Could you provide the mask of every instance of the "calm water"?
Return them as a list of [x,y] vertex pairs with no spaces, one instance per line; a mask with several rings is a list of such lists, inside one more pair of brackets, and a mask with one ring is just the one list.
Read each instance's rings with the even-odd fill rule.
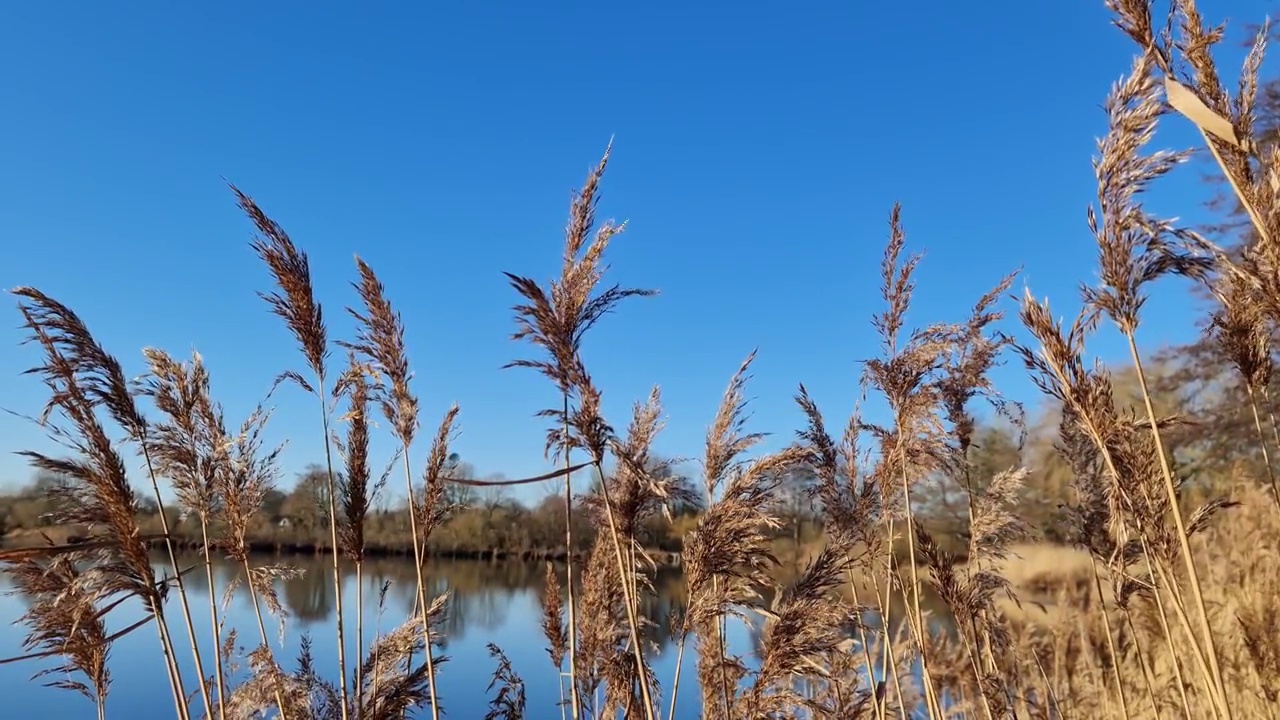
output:
[[[432,561],[428,581],[431,593],[452,592],[445,626],[447,663],[438,668],[438,687],[444,707],[451,718],[483,718],[490,696],[487,690],[494,664],[485,647],[489,641],[501,646],[525,681],[530,718],[559,718],[556,672],[545,651],[539,596],[546,567],[537,563],[461,561]],[[336,669],[335,612],[331,570],[325,559],[290,558],[286,561],[305,570],[302,577],[281,582],[278,591],[289,615],[282,645],[273,625],[268,626],[276,656],[286,669],[292,669],[303,633],[311,634],[316,665],[322,670]],[[106,710],[110,718],[171,717],[174,711],[156,632],[148,625],[115,642],[108,666],[113,677]],[[93,704],[78,694],[42,686],[62,678],[58,674],[31,681],[32,674],[52,663],[43,660],[0,665],[0,694],[6,699],[0,717],[95,718]],[[363,614],[367,638],[378,625],[377,590],[390,581],[381,623],[384,630],[399,624],[413,608],[414,576],[412,562],[392,559],[368,561],[365,566]],[[653,638],[660,649],[650,659],[663,687],[668,688],[675,672],[676,645],[665,630],[671,615],[683,609],[683,583],[677,571],[663,571],[656,580],[657,597],[649,600],[645,613],[657,622]],[[26,627],[13,624],[26,609],[26,599],[8,594],[11,586],[0,576],[0,656],[18,655]],[[201,650],[211,647],[206,580],[200,571],[187,575],[188,592]],[[243,645],[256,645],[258,629],[247,593],[240,592],[232,599],[226,622],[238,630]],[[180,607],[171,597],[168,610],[189,692],[197,687]],[[698,718],[697,693],[688,691],[695,663],[691,642],[685,653],[678,717]],[[356,580],[353,573],[344,578],[344,614],[349,639],[348,665],[354,655]],[[730,651],[751,656],[760,636],[745,624],[733,623],[728,627]],[[108,632],[123,628],[141,617],[137,604],[115,609],[108,618]],[[214,578],[220,591],[235,577],[235,567],[218,566]],[[192,705],[194,717],[200,702],[197,696]]]

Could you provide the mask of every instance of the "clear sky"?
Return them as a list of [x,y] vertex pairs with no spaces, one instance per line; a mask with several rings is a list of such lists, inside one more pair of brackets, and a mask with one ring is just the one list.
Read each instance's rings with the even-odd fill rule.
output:
[[[612,277],[625,285],[658,288],[659,298],[627,302],[588,338],[586,354],[615,426],[625,427],[631,405],[659,383],[670,421],[656,449],[671,456],[697,456],[725,383],[749,350],[760,348],[752,385],[756,427],[788,442],[801,420],[790,398],[803,381],[839,426],[857,399],[858,362],[877,352],[868,318],[879,308],[877,267],[893,202],[902,201],[909,246],[928,253],[920,271],[915,321],[959,320],[979,295],[1020,264],[1024,283],[1068,315],[1078,308],[1077,283],[1094,279],[1095,249],[1084,220],[1095,186],[1090,165],[1108,86],[1128,70],[1134,48],[1110,23],[1102,2],[891,3],[887,2],[581,3],[552,1],[495,3],[16,3],[0,21],[1,112],[0,117],[0,285],[35,285],[76,309],[131,373],[142,373],[141,348],[156,345],[179,355],[200,349],[231,419],[243,417],[280,371],[303,366],[289,335],[256,295],[270,280],[247,245],[252,229],[234,206],[224,178],[250,193],[308,252],[334,337],[349,337],[354,252],[372,263],[404,317],[426,437],[451,401],[463,408],[456,449],[483,474],[524,475],[544,471],[542,422],[532,414],[557,400],[549,383],[528,371],[499,369],[527,351],[509,340],[514,297],[502,270],[546,278],[558,268],[569,198],[613,135],[617,138],[600,214],[631,223],[612,251]],[[283,478],[323,456],[314,402],[292,389],[275,396],[274,438],[289,438]],[[33,348],[19,347],[18,314],[11,309],[0,347],[0,406],[35,413],[45,398],[41,384],[19,373],[37,360]],[[1142,334],[1150,347],[1191,337],[1194,305],[1175,282],[1151,306]],[[1160,212],[1195,220],[1211,190],[1200,181],[1202,163],[1164,184],[1150,200]],[[1239,28],[1271,9],[1259,0],[1204,3]],[[0,416],[5,450],[48,446],[29,424]],[[1019,366],[1000,373],[1009,396],[1035,400]],[[1188,147],[1196,140],[1178,117],[1157,144]],[[17,457],[0,456],[0,476],[13,483],[30,475]],[[1224,55],[1235,69],[1242,51],[1231,46]]]

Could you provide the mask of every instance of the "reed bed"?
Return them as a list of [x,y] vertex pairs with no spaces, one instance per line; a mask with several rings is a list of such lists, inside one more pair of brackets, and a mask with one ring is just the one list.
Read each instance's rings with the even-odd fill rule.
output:
[[[586,516],[599,532],[585,560],[570,559],[564,581],[547,565],[542,621],[550,661],[545,678],[520,678],[500,646],[488,644],[494,669],[487,720],[537,718],[678,720],[678,697],[692,693],[707,720],[794,718],[1274,718],[1280,694],[1280,640],[1273,605],[1280,580],[1280,493],[1270,459],[1280,448],[1270,389],[1280,301],[1280,150],[1255,138],[1255,107],[1265,30],[1250,53],[1234,94],[1225,86],[1211,52],[1221,39],[1191,0],[1175,1],[1166,24],[1145,0],[1107,0],[1116,25],[1135,42],[1135,62],[1106,98],[1107,127],[1094,162],[1099,192],[1086,217],[1097,248],[1099,283],[1083,287],[1075,316],[1066,322],[1028,290],[1017,303],[1018,337],[997,331],[1014,275],[995,279],[966,319],[909,327],[918,255],[909,254],[902,210],[894,206],[879,276],[884,307],[871,318],[882,352],[861,373],[862,397],[882,399],[889,411],[875,420],[859,411],[833,424],[802,384],[794,397],[806,420],[790,445],[766,454],[746,401],[754,351],[731,376],[706,436],[699,496],[675,481],[651,449],[664,424],[660,390],[636,404],[624,431],[616,431],[581,351],[593,326],[623,305],[657,293],[610,284],[605,254],[626,228],[594,217],[608,149],[571,202],[559,275],[547,282],[507,272],[515,297],[513,339],[531,351],[507,366],[534,370],[553,385],[558,403],[538,413],[557,472],[498,484],[563,479],[566,547],[574,547],[574,515]],[[227,423],[200,355],[184,361],[147,348],[147,374],[132,382],[71,309],[32,287],[14,291],[50,402],[31,418],[66,450],[62,456],[25,452],[34,466],[68,478],[56,491],[58,519],[94,528],[86,542],[0,552],[5,571],[30,602],[22,653],[3,661],[56,657],[54,688],[80,693],[105,718],[111,644],[127,633],[150,629],[164,658],[176,717],[366,720],[442,713],[449,692],[441,629],[450,598],[430,593],[427,541],[451,512],[449,485],[487,483],[452,477],[450,443],[461,415],[453,406],[434,429],[424,465],[412,461],[420,420],[401,318],[372,266],[356,259],[356,337],[333,341],[314,291],[307,256],[247,193],[231,189],[257,233],[251,244],[275,285],[261,296],[300,348],[306,371],[280,369],[279,381],[315,398],[326,458],[322,506],[333,554],[337,668],[316,668],[308,637],[296,659],[276,657],[266,619],[284,614],[274,588],[293,568],[256,565],[246,542],[247,525],[276,479],[279,447],[264,447],[267,400],[238,425]],[[1150,283],[1170,275],[1205,286],[1216,303],[1208,328],[1248,396],[1266,476],[1207,486],[1179,465],[1173,430],[1190,419],[1157,414],[1138,336]],[[1057,450],[1071,469],[1073,498],[1065,510],[1073,558],[1045,568],[1052,606],[1020,602],[1017,555],[1035,536],[1018,511],[1028,467],[981,476],[973,460],[977,405],[1019,422],[1022,410],[995,389],[989,372],[1010,357],[1020,361],[1060,415]],[[1246,247],[1230,253],[1141,205],[1142,191],[1188,159],[1189,152],[1147,150],[1163,122],[1191,122],[1253,224]],[[403,474],[416,581],[414,610],[389,630],[344,625],[341,571],[347,563],[362,577],[369,510],[391,476]],[[690,676],[657,677],[646,633],[656,566],[638,538],[644,520],[691,501],[702,505],[681,552],[688,605],[672,627],[678,658],[697,653]],[[797,468],[813,473],[824,539],[792,582],[782,584],[774,544],[782,479]],[[192,567],[180,567],[168,533],[146,536],[138,526],[125,452],[140,456],[157,503],[163,486],[200,529],[205,555]],[[965,491],[969,526],[961,563],[916,516],[921,483],[940,475]],[[1123,336],[1142,392],[1137,412],[1117,404],[1111,375],[1085,349],[1103,322]],[[238,587],[252,599],[258,644],[244,651],[220,609]],[[725,636],[729,621],[754,623],[761,635],[754,658],[732,653]],[[379,477],[368,449],[377,414],[398,448]],[[183,578],[194,571],[207,578],[209,617],[194,617]],[[558,683],[560,707],[526,708],[526,681]],[[145,616],[110,635],[104,620],[128,599],[139,600]],[[944,603],[955,632],[940,631],[920,602],[927,590]],[[231,558],[241,575],[220,589],[211,573],[214,553]],[[167,549],[172,572],[157,578],[146,549],[155,541]],[[189,654],[200,682],[184,685],[180,666]],[[207,622],[215,643],[198,646],[194,624]],[[334,345],[346,350],[346,366],[336,373],[329,362]],[[584,493],[584,470],[604,479]]]

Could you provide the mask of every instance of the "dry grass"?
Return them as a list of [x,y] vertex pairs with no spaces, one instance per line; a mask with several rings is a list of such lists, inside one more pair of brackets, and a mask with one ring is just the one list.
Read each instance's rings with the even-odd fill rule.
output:
[[[1226,89],[1210,52],[1222,34],[1208,28],[1191,0],[1175,1],[1168,29],[1158,27],[1145,0],[1110,0],[1118,26],[1137,43],[1138,58],[1105,102],[1108,126],[1094,163],[1099,193],[1087,216],[1098,253],[1099,283],[1082,288],[1079,312],[1066,323],[1027,291],[1018,308],[1025,342],[995,331],[1013,275],[997,280],[963,321],[908,327],[918,256],[909,254],[901,209],[892,209],[880,276],[884,308],[872,318],[882,353],[865,364],[861,390],[890,408],[879,422],[856,411],[835,429],[802,385],[795,398],[806,419],[793,444],[773,453],[754,453],[764,434],[748,426],[747,391],[753,352],[732,376],[706,437],[699,499],[651,451],[665,423],[659,390],[635,405],[625,433],[615,432],[581,352],[590,329],[623,300],[656,293],[607,285],[604,255],[624,227],[595,221],[595,207],[609,157],[607,150],[571,203],[559,276],[547,283],[507,273],[517,295],[514,337],[538,354],[511,362],[550,379],[559,403],[537,414],[548,422],[546,453],[563,461],[565,544],[575,548],[575,517],[597,530],[585,561],[571,560],[563,589],[548,568],[541,620],[565,718],[675,719],[679,693],[695,693],[708,720],[787,718],[1219,718],[1275,717],[1280,694],[1280,643],[1273,603],[1280,587],[1280,494],[1270,460],[1280,446],[1270,387],[1280,298],[1280,151],[1255,143],[1253,111],[1263,40],[1251,52],[1235,95]],[[283,613],[273,588],[292,568],[255,566],[248,551],[251,520],[276,479],[278,448],[263,447],[264,407],[229,431],[199,355],[185,363],[148,349],[148,376],[133,384],[70,309],[30,287],[14,291],[51,400],[36,419],[67,451],[66,458],[25,452],[35,466],[69,478],[53,492],[61,521],[87,528],[92,538],[0,553],[20,592],[31,598],[23,658],[58,656],[59,688],[81,692],[104,714],[111,642],[102,620],[128,597],[140,598],[148,615],[123,632],[154,625],[179,719],[190,718],[198,695],[206,717],[246,717],[269,712],[297,720],[394,718],[424,707],[440,717],[441,626],[449,598],[429,596],[424,578],[428,541],[451,515],[449,447],[460,413],[454,406],[442,418],[420,469],[410,459],[421,423],[401,319],[372,267],[357,258],[358,328],[343,372],[329,376],[330,341],[304,252],[247,195],[232,189],[259,234],[252,245],[279,290],[262,295],[296,340],[309,371],[279,374],[318,399],[327,460],[324,504],[337,596],[337,669],[315,667],[308,637],[290,669],[273,656],[264,616]],[[1187,419],[1157,414],[1138,340],[1147,291],[1166,275],[1206,285],[1216,302],[1209,331],[1250,400],[1265,477],[1221,490],[1194,487],[1169,440]],[[1018,424],[1022,409],[1001,397],[989,376],[1011,350],[1060,414],[1057,451],[1070,469],[1072,498],[1063,512],[1072,548],[1041,545],[1019,511],[1027,468],[980,471],[974,457],[975,405],[981,402]],[[408,541],[415,557],[415,610],[394,629],[356,627],[354,663],[348,664],[340,582],[344,560],[360,577],[368,548],[369,509],[390,471],[374,478],[368,440],[375,407],[394,436],[410,502]],[[1254,225],[1247,248],[1230,254],[1141,205],[1144,189],[1183,163],[1188,152],[1146,151],[1169,103],[1198,128]],[[199,518],[217,648],[197,647],[182,575],[171,552],[176,580],[157,579],[150,562],[122,452],[126,442],[141,450],[155,493],[167,481],[183,510]],[[682,538],[686,608],[674,626],[679,663],[689,645],[697,651],[696,678],[657,678],[646,639],[656,567],[639,541],[645,522],[695,500],[705,505]],[[820,544],[792,548],[779,560],[780,486],[796,469],[812,472],[824,530]],[[260,645],[242,653],[213,600],[212,547],[228,552],[242,576],[256,612]],[[964,490],[968,519],[961,563],[916,515],[923,485],[940,477]],[[1104,321],[1125,337],[1142,401],[1134,411],[1118,401],[1110,373],[1090,358],[1085,346]],[[487,719],[546,717],[552,708],[526,708],[525,686],[500,647],[488,645],[495,668]],[[178,593],[194,659],[214,669],[193,694],[183,686],[163,600]],[[757,625],[761,640],[755,657],[735,656],[724,639],[731,618]],[[604,480],[591,492],[574,492],[573,473],[589,466]],[[932,621],[931,602],[950,619],[949,631]],[[162,419],[148,423],[138,401],[148,400]]]

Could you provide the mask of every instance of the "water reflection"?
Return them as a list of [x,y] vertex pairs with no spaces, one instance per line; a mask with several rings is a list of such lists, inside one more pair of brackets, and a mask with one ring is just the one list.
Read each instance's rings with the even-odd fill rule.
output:
[[[515,561],[433,560],[428,563],[426,580],[430,597],[450,592],[449,612],[443,627],[448,639],[460,640],[472,633],[486,635],[506,623],[516,596],[537,602],[544,585],[545,568],[535,563]],[[308,626],[333,620],[336,607],[331,560],[325,557],[290,557],[285,559],[255,558],[256,563],[284,563],[302,570],[302,576],[281,581],[278,591],[290,618]],[[365,609],[371,612],[383,584],[388,584],[387,598],[388,614],[394,608],[413,608],[416,592],[416,576],[412,562],[404,559],[382,558],[364,562],[363,573]],[[677,568],[659,569],[654,581],[655,594],[643,597],[642,610],[655,624],[651,639],[663,649],[672,642],[670,628],[673,617],[683,610],[685,599],[682,578]],[[242,568],[233,563],[215,560],[214,581],[220,592],[236,580]],[[354,603],[357,577],[353,566],[343,566],[344,601]],[[207,594],[208,580],[202,572],[188,574],[187,588],[190,594]],[[563,585],[565,572],[563,565],[557,565],[556,570]]]
[[[488,641],[501,645],[526,681],[531,717],[549,717],[559,699],[555,668],[548,662],[540,624],[545,565],[514,561],[431,560],[426,576],[430,595],[451,594],[443,629],[450,661],[442,673],[441,694],[453,717],[483,717],[487,703],[489,676],[494,667],[485,649]],[[254,564],[284,563],[303,570],[300,576],[279,582],[277,592],[288,614],[286,639],[274,649],[282,664],[291,668],[303,634],[311,635],[317,667],[336,668],[335,603],[331,560],[324,556],[291,558],[256,557]],[[414,607],[416,575],[411,559],[383,558],[367,560],[362,571],[363,603],[357,604],[355,568],[343,565],[344,616],[349,634],[348,657],[355,656],[354,621],[358,612],[364,621],[366,646],[379,627],[385,632],[404,620]],[[108,717],[155,716],[159,701],[169,696],[155,635],[138,631],[121,639],[113,646],[110,667],[115,679],[108,701]],[[643,612],[651,621],[648,638],[658,649],[651,659],[655,672],[665,687],[675,673],[675,640],[671,633],[686,604],[685,589],[679,569],[661,569],[652,580],[655,592],[643,599]],[[8,691],[12,704],[0,716],[28,717],[26,711],[76,718],[93,712],[83,698],[30,683],[31,675],[46,665],[36,662],[0,665],[0,689]],[[206,650],[213,645],[208,620],[208,580],[202,568],[185,576],[198,641]],[[27,609],[24,597],[0,596],[0,656],[16,655],[26,629],[11,624]],[[246,643],[257,636],[256,620],[243,587],[230,598],[224,617]],[[733,624],[729,651],[746,655],[749,663],[762,642],[759,624]],[[213,569],[216,596],[237,581],[241,567],[218,560]],[[140,609],[126,605],[108,615],[108,631],[116,631],[140,617]],[[682,693],[676,716],[680,718],[698,718],[697,693]],[[195,683],[190,654],[179,657],[191,689]],[[793,578],[797,568],[781,567],[776,578],[781,585]],[[685,678],[693,674],[694,653],[687,650],[683,662]],[[181,623],[177,601],[170,598],[172,623]],[[380,619],[379,590],[385,583],[388,588]],[[870,614],[864,620],[871,629],[881,624]],[[903,615],[901,600],[895,603],[895,620]],[[936,611],[936,601],[926,596],[925,607]],[[156,557],[157,573],[163,573],[168,567]],[[0,574],[0,592],[9,590]],[[557,566],[562,586],[565,568]],[[198,564],[200,559],[192,557],[185,564]]]

